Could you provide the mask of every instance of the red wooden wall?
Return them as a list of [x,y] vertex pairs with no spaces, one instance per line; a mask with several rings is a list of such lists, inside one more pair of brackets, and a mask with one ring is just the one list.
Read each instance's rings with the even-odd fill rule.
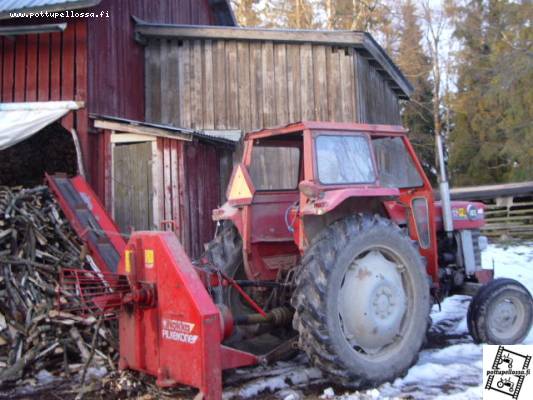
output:
[[[212,210],[220,206],[220,159],[224,150],[218,149],[210,144],[198,143],[194,144],[186,143],[185,148],[184,160],[186,167],[186,185],[183,189],[189,196],[189,207],[184,210],[183,216],[188,219],[189,229],[182,234],[182,241],[188,245],[192,256],[197,257],[204,253],[203,244],[208,242],[213,238],[215,225],[211,218]],[[187,226],[187,221],[184,221],[184,226]]]
[[[61,122],[67,128],[75,128],[78,134],[90,183],[103,201],[110,207],[109,183],[111,171],[110,132],[91,128],[88,114],[108,115],[144,121],[144,47],[134,41],[134,23],[132,16],[151,22],[209,25],[215,22],[207,0],[105,0],[88,11],[109,13],[109,18],[88,19],[20,20],[0,21],[0,25],[51,23],[67,23],[67,29],[61,33],[23,35],[12,38],[0,37],[0,102],[18,102],[64,100],[85,101],[86,108],[67,115]],[[161,168],[165,185],[169,188],[158,199],[163,205],[162,215],[167,219],[179,219],[181,237],[190,255],[198,256],[202,250],[202,244],[210,240],[213,233],[211,210],[218,206],[220,189],[218,180],[220,151],[214,145],[196,142],[192,144],[159,139],[162,163],[169,163],[174,168]],[[176,197],[173,190],[177,190],[180,196]]]
[[150,22],[189,24],[197,25],[202,24],[208,25],[212,23],[213,19],[207,0],[103,0],[98,7],[90,10],[96,12],[109,11],[109,18],[89,20],[89,108],[91,113],[111,115],[144,121],[144,48],[134,41],[134,23],[132,16]]
[[[70,20],[66,30],[62,32],[33,35],[23,35],[12,37],[0,37],[0,102],[21,102],[67,100],[85,101],[87,96],[87,20]],[[71,113],[61,120],[66,129],[76,128],[83,149],[88,149],[88,136],[87,127],[88,121],[87,108]],[[88,152],[85,152],[86,162],[88,161]]]
[[[0,102],[67,100],[85,101],[85,109],[67,115],[62,122],[67,129],[75,128],[80,138],[85,164],[91,183],[98,188],[103,188],[103,138],[89,133],[88,113],[102,114],[144,121],[144,48],[134,41],[133,31],[134,27],[132,16],[151,22],[190,24],[211,24],[215,20],[206,0],[103,0],[99,5],[88,10],[97,13],[104,11],[110,17],[76,19],[72,18],[48,20],[0,20],[0,25],[51,23],[67,23],[67,29],[61,33],[23,35],[12,38],[0,37]],[[103,198],[106,193],[99,191],[99,195]]]
[[[98,7],[91,9],[98,13],[102,11],[109,12],[109,18],[89,20],[88,39],[88,108],[90,113],[115,116],[142,121],[145,121],[144,78],[144,47],[134,41],[134,25],[133,16],[145,21],[167,23],[192,24],[213,24],[214,18],[208,5],[208,0],[161,0],[157,1],[147,0],[103,0]],[[90,134],[88,150],[91,155],[91,161],[89,165],[90,181],[101,198],[106,198],[104,176],[106,138],[100,134]]]

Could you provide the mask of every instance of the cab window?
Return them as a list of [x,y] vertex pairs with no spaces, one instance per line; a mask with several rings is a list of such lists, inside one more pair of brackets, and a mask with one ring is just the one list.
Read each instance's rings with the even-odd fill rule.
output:
[[423,180],[415,167],[414,163],[405,146],[401,137],[376,138],[371,141],[375,152],[375,157],[378,167],[380,182],[383,187],[402,188],[419,187],[423,185]]
[[255,145],[252,151],[252,161],[249,169],[251,178],[257,191],[289,190],[296,190],[299,182],[300,160],[300,148],[292,146],[263,146]]

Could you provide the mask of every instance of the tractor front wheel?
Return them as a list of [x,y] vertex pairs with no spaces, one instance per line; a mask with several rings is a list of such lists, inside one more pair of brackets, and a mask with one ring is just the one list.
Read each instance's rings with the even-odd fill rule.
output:
[[473,298],[468,310],[467,320],[470,333],[476,343],[498,344],[500,345],[521,343],[529,333],[533,322],[533,301],[530,293],[522,284],[515,280],[506,278],[499,278],[492,281],[483,286]]
[[425,339],[430,306],[430,295],[428,278],[422,258],[410,239],[395,225],[388,220],[377,216],[349,216],[330,225],[315,237],[303,258],[301,269],[296,279],[296,288],[292,300],[295,311],[293,325],[300,335],[299,345],[307,354],[311,362],[337,383],[347,387],[358,387],[379,384],[403,375],[417,360],[419,351]]

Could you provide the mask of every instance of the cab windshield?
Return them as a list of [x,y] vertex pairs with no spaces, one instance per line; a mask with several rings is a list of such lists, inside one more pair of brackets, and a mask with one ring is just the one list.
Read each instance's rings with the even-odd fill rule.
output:
[[347,135],[318,135],[315,140],[317,163],[317,171],[319,180],[321,184],[352,184],[373,183],[376,179],[369,142],[366,136],[358,135],[349,136]]

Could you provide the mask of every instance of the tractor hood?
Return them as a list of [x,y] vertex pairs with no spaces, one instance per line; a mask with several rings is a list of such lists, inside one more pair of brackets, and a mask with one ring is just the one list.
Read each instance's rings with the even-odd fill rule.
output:
[[[485,225],[484,215],[485,205],[479,202],[459,201],[451,201],[454,230],[474,229],[478,229]],[[440,201],[435,201],[436,214],[436,225],[437,231],[441,231],[443,228],[442,206]]]

